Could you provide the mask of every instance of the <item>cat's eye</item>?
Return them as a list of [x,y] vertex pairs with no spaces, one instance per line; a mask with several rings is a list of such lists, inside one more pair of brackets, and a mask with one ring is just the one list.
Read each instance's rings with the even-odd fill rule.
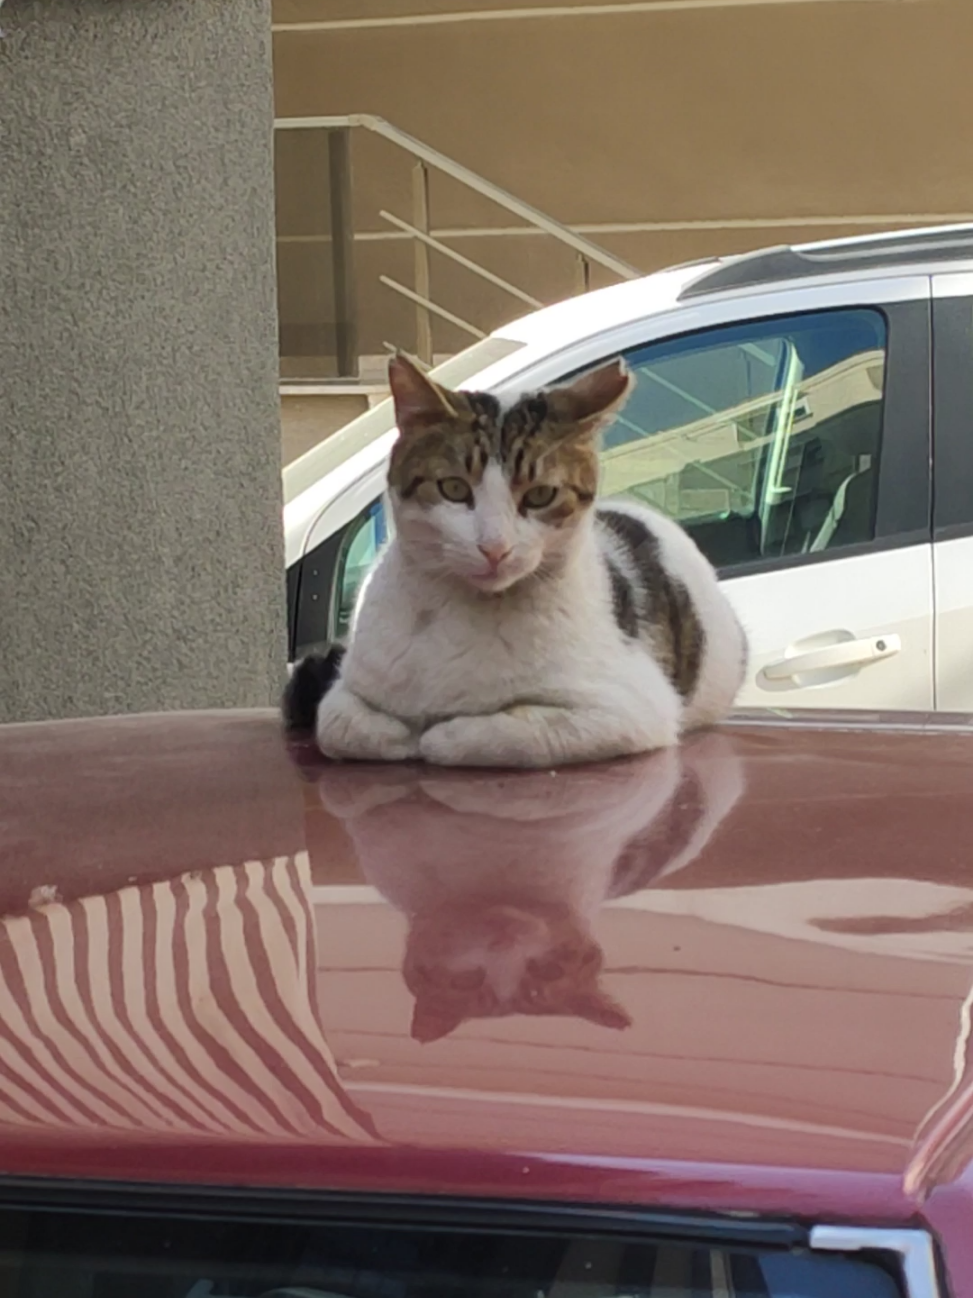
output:
[[438,480],[438,485],[441,495],[448,501],[454,503],[469,503],[472,498],[472,489],[470,485],[465,479],[458,477],[448,477]]
[[558,493],[558,488],[552,485],[538,484],[528,489],[522,496],[522,504],[529,509],[543,509],[552,504]]

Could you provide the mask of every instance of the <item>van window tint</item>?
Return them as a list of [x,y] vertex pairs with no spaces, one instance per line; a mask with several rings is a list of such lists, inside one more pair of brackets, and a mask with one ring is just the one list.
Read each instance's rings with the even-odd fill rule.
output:
[[334,629],[336,639],[343,639],[349,632],[359,593],[387,538],[387,530],[384,502],[380,499],[371,503],[354,521],[346,532],[339,561]]
[[372,502],[348,524],[313,548],[293,567],[297,574],[293,579],[289,578],[289,642],[293,660],[323,649],[347,636],[357,600],[363,583],[387,538],[388,532],[384,502],[380,499]]
[[603,436],[602,494],[625,495],[650,505],[680,521],[718,568],[822,551],[872,540],[874,536],[886,361],[886,322],[879,311],[853,308],[727,326],[650,344],[625,353],[636,382],[630,401]]

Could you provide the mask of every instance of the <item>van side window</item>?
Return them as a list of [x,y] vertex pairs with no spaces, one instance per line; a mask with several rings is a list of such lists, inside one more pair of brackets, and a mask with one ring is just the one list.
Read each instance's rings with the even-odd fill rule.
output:
[[367,575],[373,566],[387,538],[384,500],[378,499],[367,506],[345,531],[338,561],[333,627],[335,639],[342,639],[348,634],[360,590]]
[[383,499],[372,502],[344,527],[308,551],[298,565],[299,571],[293,580],[289,577],[289,614],[291,625],[289,638],[293,661],[347,637],[358,593],[388,534]]
[[839,309],[715,328],[634,348],[624,356],[637,381],[631,399],[603,436],[602,493],[626,496],[653,506],[683,524],[718,569],[867,542],[874,537],[888,331],[883,314],[874,309]]

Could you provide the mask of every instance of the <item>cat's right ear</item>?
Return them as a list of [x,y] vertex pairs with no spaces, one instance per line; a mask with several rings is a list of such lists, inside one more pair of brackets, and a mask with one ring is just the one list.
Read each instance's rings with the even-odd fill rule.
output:
[[433,381],[402,353],[397,353],[389,362],[388,374],[390,387],[395,409],[396,421],[400,434],[405,437],[426,431],[430,426],[445,419],[455,417],[456,413],[448,392]]
[[591,989],[580,989],[568,998],[566,1009],[572,1014],[596,1025],[617,1030],[623,1030],[632,1026],[632,1019],[626,1010],[609,994],[596,987]]
[[569,385],[550,389],[547,393],[548,402],[559,423],[565,426],[568,437],[594,437],[624,405],[634,385],[633,376],[620,357],[582,375]]

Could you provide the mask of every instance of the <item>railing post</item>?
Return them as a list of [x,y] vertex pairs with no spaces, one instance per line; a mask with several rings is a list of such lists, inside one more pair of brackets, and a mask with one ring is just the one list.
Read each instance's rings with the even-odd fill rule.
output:
[[580,252],[576,254],[576,269],[577,293],[582,294],[588,292],[590,288],[590,263],[588,259],[584,254]]
[[[412,169],[413,224],[421,232],[429,234],[429,177],[427,165],[422,161],[417,161]],[[426,306],[416,304],[416,354],[427,365],[433,365],[432,317]],[[418,238],[413,241],[414,253],[414,285],[417,296],[424,299],[430,299],[430,261],[428,247]]]
[[335,327],[336,364],[339,377],[357,378],[359,373],[357,306],[354,266],[354,228],[352,192],[350,127],[337,127],[328,130],[328,148],[331,221],[331,238]]

